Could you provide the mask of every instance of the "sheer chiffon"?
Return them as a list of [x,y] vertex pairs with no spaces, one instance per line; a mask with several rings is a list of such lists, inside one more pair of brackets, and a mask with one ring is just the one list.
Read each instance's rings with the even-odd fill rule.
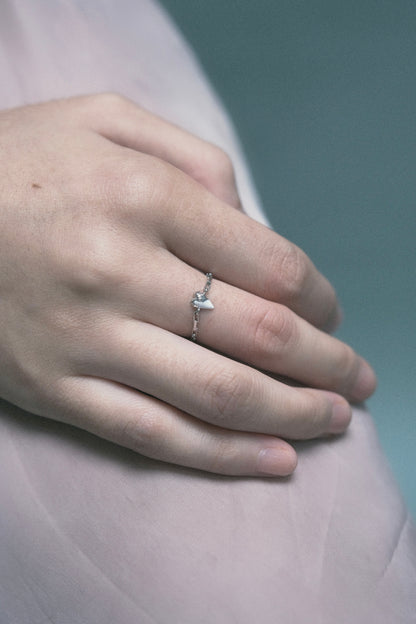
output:
[[[356,409],[350,431],[338,440],[298,443],[299,465],[294,476],[285,480],[222,477],[164,464],[138,455],[70,427],[28,414],[4,402],[0,402],[0,624],[53,624],[222,623],[283,622],[334,624],[409,624],[416,621],[416,533],[379,446],[372,418],[362,409]],[[117,91],[225,149],[233,159],[244,207],[253,218],[264,219],[239,146],[228,120],[192,54],[162,10],[149,0],[37,0],[3,0],[0,10],[0,106],[4,108],[58,97],[111,90]]]

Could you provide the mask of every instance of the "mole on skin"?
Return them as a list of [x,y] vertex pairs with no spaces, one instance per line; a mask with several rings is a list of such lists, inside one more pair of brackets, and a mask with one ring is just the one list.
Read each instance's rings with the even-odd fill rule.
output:
[[32,183],[32,188],[34,188],[38,189],[42,188],[41,185],[40,185],[36,183]]

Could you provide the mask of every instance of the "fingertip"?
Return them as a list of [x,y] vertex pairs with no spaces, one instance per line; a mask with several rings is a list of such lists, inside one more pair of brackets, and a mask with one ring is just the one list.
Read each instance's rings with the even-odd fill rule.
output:
[[342,323],[344,318],[344,314],[341,306],[337,303],[335,307],[331,312],[329,317],[326,322],[323,329],[328,333],[332,333],[336,331],[336,330]]
[[363,401],[373,394],[377,386],[377,379],[375,373],[370,365],[365,360],[361,358],[360,364],[355,382],[352,390],[351,397],[352,401],[357,402],[361,402]]
[[351,421],[352,417],[352,411],[350,406],[346,400],[340,396],[334,395],[333,405],[332,410],[332,414],[329,425],[328,429],[328,433],[335,435],[342,433],[347,429]]
[[257,460],[257,474],[265,476],[279,476],[283,477],[288,476],[293,473],[297,465],[297,456],[295,451],[292,447],[285,443],[280,443],[282,444],[266,447],[259,452]]

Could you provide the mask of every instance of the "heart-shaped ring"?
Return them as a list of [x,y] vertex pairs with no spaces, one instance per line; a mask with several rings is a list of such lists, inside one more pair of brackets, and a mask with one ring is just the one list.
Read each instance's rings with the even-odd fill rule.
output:
[[203,291],[199,291],[194,294],[193,298],[190,302],[193,308],[193,326],[192,331],[191,340],[196,341],[198,333],[199,327],[199,319],[201,310],[213,310],[214,306],[211,300],[206,296],[211,286],[212,278],[212,273],[206,273],[207,280]]
[[202,292],[196,292],[193,299],[192,299],[191,303],[194,308],[201,309],[211,310],[214,309],[214,306],[210,299],[206,297],[206,295]]

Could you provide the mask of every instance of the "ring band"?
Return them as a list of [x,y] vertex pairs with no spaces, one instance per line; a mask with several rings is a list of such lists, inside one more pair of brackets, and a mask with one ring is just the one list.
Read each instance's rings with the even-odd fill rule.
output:
[[194,294],[193,298],[190,302],[193,308],[193,323],[191,339],[194,343],[197,339],[199,328],[199,319],[201,310],[210,310],[214,309],[214,306],[210,299],[207,296],[211,286],[213,276],[212,273],[206,273],[206,283],[204,289],[195,293]]

